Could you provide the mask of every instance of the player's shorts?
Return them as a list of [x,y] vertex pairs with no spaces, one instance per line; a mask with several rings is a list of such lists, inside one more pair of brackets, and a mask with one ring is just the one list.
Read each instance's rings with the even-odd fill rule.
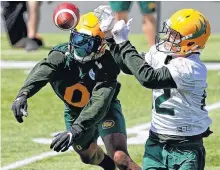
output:
[[205,165],[205,149],[202,143],[202,140],[195,141],[182,144],[163,144],[153,140],[149,138],[146,143],[145,146],[145,151],[143,161],[142,170],[158,170],[165,169],[192,170],[203,170]]
[[[125,135],[127,135],[126,132],[126,128],[124,116],[123,117],[121,105],[119,101],[120,100],[114,100],[111,105],[109,110],[105,117],[99,122],[97,126],[95,126],[90,130],[86,131],[85,134],[78,139],[77,140],[73,145],[74,149],[79,151],[87,149],[90,145],[93,142],[97,141],[97,139],[100,135],[102,138],[112,133],[121,133]],[[65,112],[64,114],[66,129],[68,130],[72,125],[75,119],[75,117]]]
[[[120,12],[129,11],[131,7],[132,3],[131,1],[111,1],[109,2],[111,7],[114,12]],[[156,4],[154,1],[137,1],[141,10],[142,14],[149,14],[155,12]]]

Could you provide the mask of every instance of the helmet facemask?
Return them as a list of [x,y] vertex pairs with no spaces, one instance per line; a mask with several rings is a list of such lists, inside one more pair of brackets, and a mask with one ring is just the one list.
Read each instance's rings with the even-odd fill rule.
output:
[[76,61],[83,63],[96,59],[100,57],[101,49],[102,49],[104,45],[102,39],[98,36],[94,36],[96,37],[87,34],[78,32],[75,30],[71,30],[70,33],[70,39],[69,44],[70,48],[70,52]]
[[163,24],[163,28],[161,32],[158,32],[158,33],[155,40],[156,44],[156,48],[158,51],[166,53],[172,55],[170,54],[175,54],[180,52],[181,51],[181,47],[180,44],[182,41],[182,37],[180,33],[176,31],[171,28],[170,27],[167,23],[168,22],[164,22]]

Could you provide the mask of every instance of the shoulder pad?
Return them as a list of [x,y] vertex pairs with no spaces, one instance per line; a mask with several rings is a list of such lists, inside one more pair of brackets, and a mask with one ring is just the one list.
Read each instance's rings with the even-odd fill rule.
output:
[[49,52],[48,56],[51,52],[55,51],[58,51],[64,54],[67,52],[68,52],[68,43],[62,43],[64,44],[60,44],[52,48],[53,49]]

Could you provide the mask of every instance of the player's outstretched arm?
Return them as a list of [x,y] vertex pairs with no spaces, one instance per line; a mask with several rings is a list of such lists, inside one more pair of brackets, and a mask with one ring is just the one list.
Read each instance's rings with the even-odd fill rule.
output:
[[77,138],[82,135],[85,131],[91,128],[97,124],[106,114],[110,106],[110,104],[115,93],[116,85],[117,87],[117,82],[115,81],[105,81],[101,82],[98,82],[94,88],[92,94],[92,96],[89,102],[84,108],[81,112],[79,116],[75,121],[68,131],[63,132],[56,135],[52,142],[50,146],[50,148],[57,152],[63,152],[67,151]]
[[81,112],[79,116],[75,121],[69,130],[61,133],[57,134],[53,140],[50,146],[50,148],[57,152],[63,152],[67,151],[77,138],[82,135],[85,131],[91,128],[97,124],[106,114],[110,106],[110,104],[115,93],[116,85],[117,87],[117,82],[115,81],[105,81],[101,82],[98,82],[94,88],[92,94],[92,96],[89,102],[84,108]]
[[[173,79],[169,71],[166,67],[163,67],[159,69],[154,70],[136,50],[134,46],[132,46],[130,42],[128,40],[128,36],[130,32],[131,29],[132,19],[131,19],[126,23],[122,20],[116,23],[111,31],[114,41],[110,40],[111,39],[107,40],[110,48],[111,53],[117,63],[119,61],[125,64],[131,72],[141,84],[145,87],[153,89],[155,89],[176,88],[176,84]],[[117,59],[121,57],[123,62],[119,59]],[[105,21],[101,20],[101,25],[103,21],[104,22]]]
[[[147,88],[154,89],[176,88],[176,84],[171,75],[167,67],[162,67],[158,69],[153,69],[145,60],[136,50],[134,46],[133,47],[129,41],[126,41],[119,44],[109,43],[108,44],[110,48],[115,50],[111,50],[112,56],[115,58],[115,57],[119,57],[132,73],[140,83],[142,85]],[[115,59],[116,62],[120,60],[119,59]],[[113,47],[116,46],[118,47]]]
[[[154,89],[161,88],[176,88],[176,85],[170,74],[169,70],[165,67],[155,70],[140,56],[136,50],[130,43],[128,40],[128,35],[129,35],[132,22],[133,19],[130,19],[126,24],[124,20],[119,21],[113,26],[114,17],[112,12],[109,7],[105,6],[101,6],[94,10],[95,14],[99,19],[100,24],[100,28],[106,35],[107,33],[106,39],[110,48],[110,50],[113,56],[115,61],[119,66],[120,68],[124,68],[134,75],[139,82],[144,86],[148,88]],[[112,36],[114,40],[110,40]]]
[[19,123],[23,122],[22,116],[27,116],[27,98],[29,98],[35,94],[51,80],[54,75],[55,72],[60,65],[62,65],[64,58],[61,53],[57,52],[51,52],[49,56],[38,63],[31,71],[25,81],[16,98],[13,102],[11,108],[16,118]]
[[112,82],[106,81],[102,81],[104,82],[98,82],[94,88],[92,94],[92,96],[89,102],[84,108],[81,112],[79,116],[73,124],[68,131],[63,132],[56,135],[52,142],[50,146],[50,148],[57,152],[63,152],[67,151],[77,138],[82,135],[85,131],[96,125],[106,114],[110,106],[110,104],[114,95],[117,84],[116,80]]
[[108,81],[98,82],[94,88],[92,94],[91,98],[89,102],[84,108],[74,123],[74,124],[79,125],[85,129],[89,129],[91,128],[99,122],[106,114],[109,108],[113,97],[115,93],[116,85],[117,87],[117,81],[115,80],[111,80],[113,81]]
[[[110,39],[106,39],[107,43],[109,47],[110,52],[111,50],[111,55],[110,53],[111,57],[115,58],[114,59],[114,60],[118,66],[121,70],[123,72],[126,74],[132,75],[132,73],[129,69],[124,63],[122,59],[123,58],[119,56],[119,53],[116,53],[120,50],[119,49],[118,50],[119,46],[115,44],[115,42],[113,38],[108,38]],[[112,55],[113,53],[115,55],[113,56]]]

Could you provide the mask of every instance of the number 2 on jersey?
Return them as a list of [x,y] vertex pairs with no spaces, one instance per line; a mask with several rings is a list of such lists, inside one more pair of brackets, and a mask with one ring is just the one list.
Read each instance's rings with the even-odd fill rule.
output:
[[171,93],[170,89],[163,89],[164,92],[165,93],[156,98],[155,103],[155,107],[156,113],[160,114],[171,115],[173,116],[174,114],[174,109],[172,108],[164,108],[160,107],[161,104],[166,101],[171,97]]

